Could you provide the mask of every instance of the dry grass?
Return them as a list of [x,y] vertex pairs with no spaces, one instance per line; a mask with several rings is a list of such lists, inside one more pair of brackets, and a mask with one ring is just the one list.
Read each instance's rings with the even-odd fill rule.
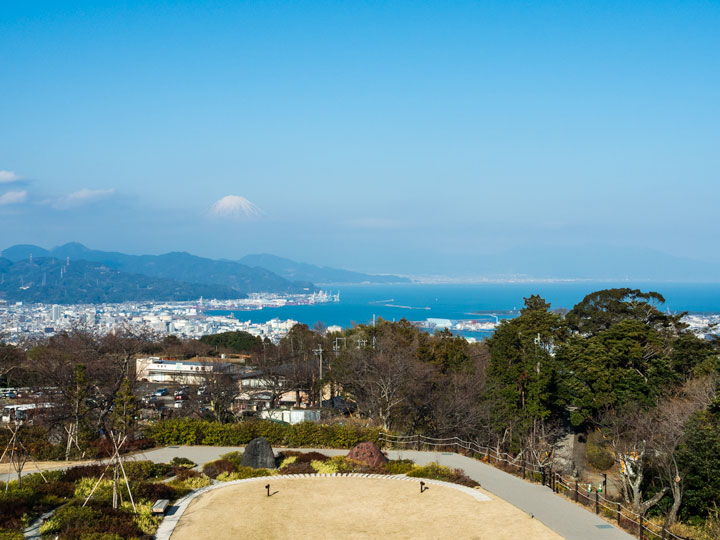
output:
[[562,538],[538,521],[503,500],[483,491],[492,500],[481,502],[453,488],[432,485],[421,495],[419,491],[419,482],[345,477],[328,478],[268,478],[272,491],[277,493],[267,498],[263,482],[240,484],[214,490],[195,499],[182,516],[172,536],[172,540],[196,540],[200,538],[229,539],[281,539],[309,537],[318,540],[381,538],[386,539],[471,539],[494,540],[529,538],[536,540],[557,540]]

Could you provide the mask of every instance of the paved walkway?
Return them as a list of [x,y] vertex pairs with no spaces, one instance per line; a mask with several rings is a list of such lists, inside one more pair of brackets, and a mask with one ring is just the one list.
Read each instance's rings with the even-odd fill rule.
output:
[[[453,468],[463,469],[467,475],[480,483],[483,488],[538,519],[550,528],[569,540],[633,540],[635,537],[611,525],[596,515],[562,496],[554,494],[549,488],[527,482],[520,478],[468,457],[453,453],[391,450],[385,453],[392,459],[410,459],[421,465],[435,462]],[[142,460],[147,459],[157,463],[168,462],[174,457],[185,457],[200,465],[219,458],[224,453],[243,449],[243,447],[173,446],[138,453],[133,455],[130,459]],[[318,451],[330,456],[347,454],[347,450],[302,448],[297,450],[305,452]],[[7,475],[0,475],[1,480]],[[35,472],[27,469],[28,473]]]
[[[453,468],[463,469],[466,474],[481,484],[483,488],[531,515],[568,540],[635,540],[633,536],[611,525],[599,517],[560,495],[554,494],[549,488],[527,482],[517,477],[471,458],[452,453],[417,451],[400,451],[392,450],[385,453],[392,459],[410,459],[421,465],[435,462]],[[242,447],[221,447],[184,446],[157,449],[138,454],[136,459],[149,459],[155,462],[167,462],[176,456],[189,458],[200,465],[219,458],[221,454],[242,449]],[[329,455],[345,455],[348,450],[322,449],[306,449],[296,449],[305,452],[316,451]]]

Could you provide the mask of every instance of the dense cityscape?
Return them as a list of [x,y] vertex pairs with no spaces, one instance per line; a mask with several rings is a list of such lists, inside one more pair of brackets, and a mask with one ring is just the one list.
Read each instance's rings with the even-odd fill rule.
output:
[[170,335],[191,339],[224,332],[241,331],[278,342],[298,321],[274,319],[263,323],[244,322],[232,316],[205,315],[205,311],[224,310],[254,311],[288,305],[309,305],[339,301],[339,296],[322,292],[303,295],[286,295],[255,293],[244,299],[218,301],[201,299],[190,302],[133,302],[110,304],[56,305],[15,303],[10,305],[0,300],[0,327],[5,340],[11,343],[18,343],[25,339],[47,337],[77,328],[84,328],[102,334],[130,327],[152,331],[160,336]]

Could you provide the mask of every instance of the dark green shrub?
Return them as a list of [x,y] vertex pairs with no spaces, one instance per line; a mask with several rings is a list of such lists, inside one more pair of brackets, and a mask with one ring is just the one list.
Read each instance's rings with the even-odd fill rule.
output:
[[228,460],[221,459],[205,464],[203,468],[203,473],[214,480],[219,474],[226,473],[231,473],[236,471],[236,467],[234,463]]
[[176,498],[176,491],[170,486],[161,482],[141,482],[133,486],[133,495],[138,499],[144,499],[153,502],[159,499],[167,499],[172,500]]
[[327,456],[318,452],[309,452],[287,451],[282,451],[280,455],[284,458],[294,456],[296,456],[295,463],[309,463],[313,461],[319,461],[323,462],[327,461],[331,458]]
[[71,467],[63,472],[62,481],[69,482],[74,482],[82,478],[99,478],[107,468],[107,466],[98,464],[99,465],[88,465]]
[[107,507],[91,505],[85,507],[70,505],[60,508],[41,528],[41,533],[45,535],[58,534],[62,539],[78,540],[86,538],[104,538],[97,535],[109,535],[113,538],[119,537],[124,539],[139,538],[143,536],[142,531],[135,525],[132,514],[127,513]]
[[168,474],[171,469],[170,465],[162,463],[157,464],[148,460],[142,461],[130,461],[124,462],[123,466],[128,479],[132,481],[139,481],[154,478],[159,478]]
[[140,438],[132,440],[126,443],[121,450],[123,452],[133,452],[148,449],[153,447],[154,445],[152,440],[148,438]]
[[111,533],[84,533],[80,535],[79,540],[125,540],[120,535]]
[[184,468],[177,471],[177,479],[181,481],[187,480],[189,478],[197,478],[203,476],[200,472],[194,469],[188,469]]
[[73,497],[75,488],[75,484],[73,482],[57,481],[51,481],[53,482],[43,483],[36,488],[39,492],[48,495],[54,496],[59,498],[68,499]]
[[243,426],[249,430],[250,439],[247,442],[253,438],[260,437],[265,437],[269,441],[271,445],[276,445],[287,446],[287,433],[289,425],[271,421],[254,421],[241,422],[240,426]]
[[151,424],[146,429],[146,436],[156,444],[161,446],[176,445],[195,445],[202,443],[202,429],[204,424],[209,424],[209,422],[188,418],[177,418]]
[[605,471],[611,468],[615,462],[612,454],[604,444],[602,444],[601,439],[595,434],[594,434],[587,439],[586,449],[587,461],[594,468],[601,471]]
[[282,475],[303,474],[314,474],[316,473],[315,469],[311,466],[310,462],[294,462],[283,468],[278,470],[278,473]]
[[47,441],[43,441],[31,445],[31,451],[34,458],[41,461],[57,461],[65,459],[65,449],[63,444],[52,444]]
[[44,471],[41,475],[40,472],[22,475],[22,486],[25,488],[38,488],[50,482],[60,480],[63,475],[63,471]]
[[[191,460],[187,458],[183,457],[174,457],[170,462],[170,466],[178,468],[193,468],[196,464]],[[225,457],[224,455],[220,457]],[[225,454],[228,455],[230,454]]]
[[19,489],[15,483],[11,483],[10,488],[6,494],[3,486],[0,492],[0,525],[8,528],[15,529],[21,528],[24,514],[30,515],[45,512],[63,502],[59,497],[41,492],[33,487],[25,486]]
[[90,441],[86,450],[87,457],[101,459],[110,457],[114,454],[115,450],[113,443],[109,439],[103,438],[97,438],[97,439]]
[[239,451],[235,451],[220,455],[220,458],[230,461],[237,467],[242,466],[242,457],[243,453]]
[[158,446],[187,445],[202,444],[220,446],[233,446],[244,445],[257,437],[266,437],[272,446],[350,448],[363,441],[378,443],[380,430],[376,428],[363,428],[347,425],[326,425],[307,422],[291,425],[268,421],[249,420],[237,423],[225,424],[203,420],[184,418],[166,420],[150,425],[146,430],[146,436]]

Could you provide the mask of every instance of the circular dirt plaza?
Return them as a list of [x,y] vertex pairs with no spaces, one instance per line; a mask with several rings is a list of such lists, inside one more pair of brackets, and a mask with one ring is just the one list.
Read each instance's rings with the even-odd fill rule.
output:
[[[180,518],[171,536],[171,540],[197,540],[201,538],[228,539],[274,539],[311,538],[315,540],[360,539],[484,539],[488,540],[530,538],[537,540],[562,539],[559,535],[510,504],[482,490],[477,497],[454,487],[431,484],[421,495],[420,480],[350,477],[266,477],[253,482],[230,484],[204,493],[193,499]],[[265,487],[269,482],[272,496],[267,496]]]

